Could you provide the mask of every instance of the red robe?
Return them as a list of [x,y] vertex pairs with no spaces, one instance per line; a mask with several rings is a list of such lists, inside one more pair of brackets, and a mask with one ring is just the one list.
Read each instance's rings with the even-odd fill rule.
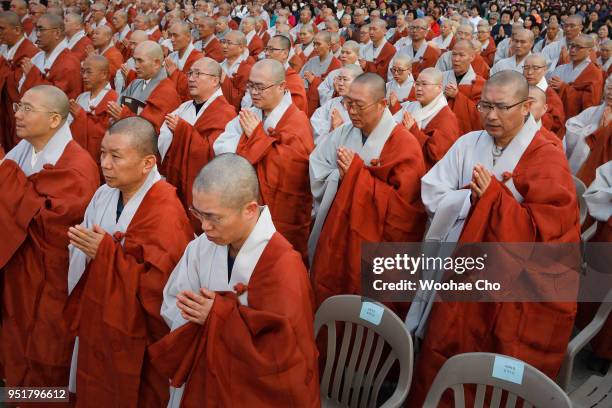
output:
[[241,62],[237,71],[232,77],[226,76],[222,84],[222,90],[223,94],[230,104],[232,104],[238,112],[241,107],[241,103],[246,91],[246,84],[249,78],[250,71],[255,62],[250,56],[249,58]]
[[213,59],[220,63],[225,59],[223,53],[223,48],[219,40],[213,35],[213,37],[206,47],[201,51],[205,56]]
[[398,112],[398,111],[402,109],[401,103],[408,101],[416,101],[415,88],[413,85],[412,87],[407,98],[400,100],[393,104],[389,104],[388,107],[391,113],[394,114]]
[[331,61],[326,72],[320,77],[315,77],[311,83],[306,91],[307,99],[308,117],[311,117],[312,115],[320,105],[320,101],[318,89],[319,86],[325,79],[330,72],[337,69],[342,68],[342,64],[337,58],[333,57]]
[[[267,26],[264,30],[263,28],[257,35],[261,38],[264,48],[267,45],[270,39],[271,38],[269,33],[267,31]],[[265,26],[265,21],[264,24]]]
[[485,60],[489,67],[492,67],[494,62],[494,58],[496,50],[496,45],[494,39],[491,37],[489,41],[488,45],[486,49],[482,50],[480,54],[484,60]]
[[477,130],[483,130],[482,122],[478,111],[476,105],[480,99],[481,93],[486,80],[477,75],[475,80],[469,85],[459,85],[457,95],[453,98],[448,98],[448,104],[455,114],[460,128],[461,135]]
[[137,115],[124,105],[123,106],[120,119],[133,116],[139,116],[151,122],[158,133],[165,119],[165,116],[175,110],[181,104],[181,100],[171,79],[167,78],[158,83],[155,89],[151,92],[141,113]]
[[590,107],[601,103],[602,92],[604,80],[600,69],[595,64],[591,62],[571,84],[563,84],[558,92],[563,102],[565,114],[567,118],[571,118],[577,115],[584,110]]
[[27,35],[27,36],[31,35],[31,34],[35,27],[35,25],[31,17],[27,17],[21,22],[23,30]]
[[109,90],[97,106],[92,112],[87,112],[83,109],[79,109],[79,114],[75,117],[70,127],[74,140],[86,150],[87,150],[99,167],[100,164],[100,147],[102,139],[106,131],[109,127],[111,117],[107,110],[107,104],[111,101],[117,101],[118,97],[117,93],[113,90]]
[[590,149],[589,155],[577,173],[576,176],[584,182],[587,187],[594,181],[597,168],[611,160],[612,160],[612,124],[608,124],[608,127],[600,127],[593,133],[586,137],[585,141]]
[[[414,78],[418,78],[418,76],[423,69],[431,67],[434,67],[441,53],[440,50],[427,44],[427,48],[423,55],[422,59],[413,62],[412,67],[412,73]],[[386,76],[386,70],[385,73]],[[385,76],[382,77],[385,78]]]
[[565,125],[566,117],[564,111],[563,103],[561,99],[554,89],[549,86],[546,91],[546,101],[548,108],[546,112],[541,119],[544,127],[554,133],[558,135],[561,140],[565,133]]
[[426,214],[420,199],[421,177],[426,173],[421,146],[415,137],[403,125],[397,125],[383,147],[377,165],[367,164],[356,154],[347,173],[342,179],[332,205],[327,216],[318,241],[311,271],[317,306],[329,297],[340,294],[361,294],[361,243],[366,242],[420,242],[425,229]]
[[[115,46],[121,53],[124,61],[127,61],[132,55],[132,53],[129,47],[124,46],[122,42],[120,41],[115,41]],[[126,42],[127,40],[128,42],[131,37],[132,33],[131,29],[127,34],[125,38]]]
[[475,58],[471,64],[471,65],[474,70],[476,74],[484,78],[485,80],[489,78],[489,74],[490,68],[486,61],[479,55],[481,54],[477,54],[476,53]]
[[35,86],[42,85],[53,85],[65,92],[69,99],[76,99],[82,91],[82,86],[81,67],[80,62],[71,51],[64,49],[58,56],[51,67],[47,74],[43,74],[34,64],[25,79],[19,95],[23,96],[27,90]]
[[243,133],[235,153],[246,158],[255,167],[258,177],[262,202],[269,207],[273,222],[278,231],[307,259],[307,244],[310,231],[312,200],[309,179],[309,156],[314,147],[311,125],[306,114],[291,104],[273,130],[268,130],[268,136],[264,131],[262,121],[248,139]]
[[109,80],[111,84],[114,84],[114,80],[116,72],[121,68],[121,66],[124,62],[123,56],[119,50],[115,46],[111,46],[107,51],[106,50],[102,56],[106,57],[109,63]]
[[315,51],[311,52],[309,56],[306,56],[303,52],[301,53],[296,53],[290,58],[288,62],[291,68],[292,68],[297,72],[299,73],[307,61],[315,56],[314,52]]
[[415,123],[409,131],[417,138],[422,147],[425,163],[427,171],[432,168],[446,153],[454,143],[461,135],[457,118],[450,108],[446,106],[429,122],[425,128],[421,130]]
[[298,254],[278,231],[272,237],[262,253],[248,282],[248,307],[240,304],[235,292],[218,292],[204,326],[189,322],[148,348],[152,364],[176,386],[186,384],[181,403],[182,407],[237,407],[246,404],[253,408],[282,407],[320,407],[320,399],[317,360],[318,352],[314,343],[312,290],[309,284],[306,269]]
[[301,78],[299,74],[290,67],[286,71],[286,75],[285,79],[287,88],[291,94],[293,104],[297,107],[302,111],[308,114],[308,101],[303,79]]
[[365,72],[369,72],[376,73],[380,76],[386,81],[389,65],[395,54],[396,50],[394,46],[388,42],[385,42],[384,46],[375,60],[371,62],[369,61],[366,62]]
[[0,166],[0,179],[2,183],[0,194],[0,227],[3,232],[3,242],[0,246],[0,270],[2,278],[2,334],[0,338],[0,349],[2,354],[7,386],[67,386],[74,337],[70,333],[68,322],[64,320],[63,312],[67,297],[68,246],[69,242],[67,232],[69,227],[81,222],[87,205],[99,185],[98,169],[86,151],[72,140],[66,146],[55,166],[48,165],[41,171],[27,177],[13,160],[5,160]]
[[251,41],[248,45],[247,47],[249,51],[249,54],[256,62],[259,58],[259,54],[263,52],[264,45],[262,39],[261,39],[256,32]]
[[[161,179],[152,186],[143,199],[125,234],[105,235],[100,245],[95,259],[90,261],[82,277],[70,296],[71,306],[78,304],[74,318],[79,338],[78,358],[76,378],[78,392],[77,407],[125,406],[160,407],[168,403],[168,380],[153,368],[146,353],[146,347],[165,336],[169,330],[160,314],[165,283],[193,235],[183,208],[175,194],[174,188]],[[67,313],[74,312],[75,308],[70,307]],[[118,240],[124,238],[123,246]]]
[[[551,378],[555,378],[561,365],[573,327],[577,304],[570,302],[546,303],[528,302],[524,303],[438,302],[433,305],[421,353],[417,361],[413,385],[408,400],[415,406],[421,406],[429,387],[438,371],[447,359],[456,354],[468,352],[490,352],[508,355],[529,363]],[[525,151],[513,172],[513,182],[525,200],[520,204],[504,184],[493,178],[484,195],[472,206],[460,237],[460,242],[580,242],[580,230],[578,216],[578,207],[573,180],[563,151],[538,133]],[[564,280],[560,285],[578,284],[577,276],[558,276]],[[454,406],[447,400],[442,400],[440,407]]]
[[15,118],[12,105],[15,102],[19,102],[20,96],[17,86],[22,76],[21,61],[25,58],[31,58],[40,51],[30,40],[25,39],[16,51],[13,60],[9,62],[3,58],[0,58],[0,144],[6,152],[10,151],[19,141],[15,133]]
[[409,33],[409,29],[406,25],[406,27],[403,31],[395,30],[394,34],[389,41],[390,42],[393,44],[394,44],[399,40],[402,38],[407,37]]
[[[168,182],[176,187],[178,196],[186,211],[192,203],[192,188],[195,178],[199,172],[214,156],[212,148],[213,143],[224,130],[227,123],[237,115],[233,106],[229,104],[223,96],[218,96],[210,105],[193,126],[181,118],[174,132],[172,142],[165,156],[160,170]],[[201,228],[201,223],[195,219],[192,219],[192,224],[197,233]]]
[[84,61],[88,55],[86,51],[86,48],[91,45],[93,48],[93,43],[89,36],[85,35],[69,50],[77,57],[78,61]]
[[180,98],[182,102],[193,99],[192,98],[189,93],[187,73],[189,72],[193,64],[205,56],[199,51],[194,48],[188,57],[182,70],[180,70],[177,65],[177,68],[169,78],[174,82],[177,91]]
[[160,38],[161,40],[162,35],[161,31],[158,29],[157,28],[154,32],[148,35],[149,40],[156,42],[159,42]]

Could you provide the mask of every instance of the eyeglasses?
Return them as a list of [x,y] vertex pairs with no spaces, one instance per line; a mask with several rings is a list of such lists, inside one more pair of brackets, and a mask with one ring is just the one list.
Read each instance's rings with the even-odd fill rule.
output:
[[544,68],[546,68],[546,65],[542,66],[532,65],[524,65],[523,67],[523,71],[533,71],[538,70]]
[[35,30],[38,33],[45,31],[54,30],[58,29],[59,27],[46,28],[36,27]]
[[268,52],[269,53],[275,51],[286,51],[286,49],[283,49],[275,48],[267,46],[267,47],[264,48],[264,52]]
[[189,207],[189,212],[197,219],[201,222],[203,221],[207,221],[213,224],[220,224],[223,220],[225,218],[218,215],[209,215],[204,213],[192,206]]
[[270,85],[266,86],[258,84],[248,81],[246,84],[246,88],[249,92],[261,94],[262,93],[266,90],[274,86],[279,85],[279,83],[274,83]]
[[393,73],[400,73],[411,70],[408,68],[404,68],[393,67],[389,70]]
[[592,48],[587,46],[582,46],[578,44],[574,43],[570,43],[569,45],[568,43],[568,48],[571,49],[585,49]]
[[25,113],[29,113],[33,112],[44,113],[59,114],[58,112],[52,111],[35,110],[31,105],[27,104],[17,103],[13,103],[12,105],[14,113],[21,111]]
[[497,104],[481,101],[477,104],[477,108],[479,112],[484,113],[488,113],[494,109],[499,113],[503,112],[507,112],[511,109],[526,101],[526,98],[514,104],[510,105]]
[[343,103],[347,111],[355,110],[355,111],[359,112],[363,112],[372,106],[376,105],[379,101],[374,102],[365,106],[361,106],[356,103],[356,102],[349,99],[345,97],[343,100]]
[[189,78],[193,76],[194,77],[198,79],[203,76],[208,76],[218,78],[220,78],[216,75],[215,75],[203,72],[195,71],[188,71],[187,73],[187,77]]

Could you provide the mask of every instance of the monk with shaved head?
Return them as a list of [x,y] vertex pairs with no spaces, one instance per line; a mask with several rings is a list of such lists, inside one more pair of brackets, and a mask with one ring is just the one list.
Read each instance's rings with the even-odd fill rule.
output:
[[381,19],[370,22],[369,31],[369,36],[371,40],[366,46],[361,49],[360,56],[360,65],[365,72],[369,72],[378,73],[382,78],[386,78],[387,72],[392,59],[396,51],[392,44],[385,39],[385,35],[387,32],[386,21]]
[[110,81],[113,81],[117,71],[124,62],[123,56],[117,47],[115,47],[112,41],[113,39],[113,31],[108,25],[102,25],[94,30],[92,38],[93,45],[97,54],[106,58],[109,64],[109,77]]
[[190,406],[240,406],[247,395],[258,395],[255,405],[270,407],[290,406],[319,407],[320,401],[316,347],[314,342],[312,294],[306,268],[299,253],[279,231],[268,206],[259,204],[260,188],[264,183],[247,159],[235,154],[222,154],[214,159],[201,170],[194,182],[192,212],[197,216],[204,234],[191,242],[164,289],[164,302],[160,312],[173,332],[149,348],[153,365],[170,380],[171,396],[169,407]]
[[417,19],[409,23],[410,35],[412,39],[411,43],[399,50],[409,55],[413,59],[412,72],[415,79],[423,68],[434,67],[440,55],[440,50],[435,47],[428,44],[426,40],[426,36],[429,30],[429,24],[423,19]]
[[99,184],[98,169],[89,154],[72,139],[68,124],[69,102],[65,93],[56,87],[41,85],[29,89],[14,106],[17,136],[22,140],[0,163],[0,178],[2,185],[0,192],[0,228],[4,231],[0,254],[0,268],[3,272],[1,285],[2,319],[0,346],[4,368],[5,385],[9,386],[50,387],[66,387],[68,380],[71,350],[74,339],[64,315],[67,297],[68,239],[66,234],[69,227],[82,219],[86,206]]
[[[478,107],[485,130],[471,132],[459,138],[444,157],[422,179],[422,198],[429,214],[433,215],[431,224],[441,228],[429,228],[426,239],[441,242],[553,242],[576,243],[580,240],[577,199],[573,180],[563,151],[540,131],[530,111],[532,105],[527,81],[522,74],[511,70],[505,70],[491,76],[484,87]],[[554,303],[528,303],[435,302],[432,296],[425,302],[430,308],[420,307],[413,301],[406,320],[409,329],[419,338],[423,338],[422,350],[416,365],[415,379],[409,399],[416,406],[422,406],[425,396],[441,366],[455,354],[478,351],[508,355],[530,364],[553,379],[558,373],[572,332],[576,306],[574,302]],[[570,270],[555,275],[555,284],[570,287],[577,285],[577,276]],[[539,274],[533,280],[545,279],[537,285],[552,284]],[[534,347],[534,339],[547,339]],[[441,405],[447,406],[452,401],[444,400]],[[522,322],[518,325],[509,325],[508,322]],[[473,397],[473,388],[466,391]]]
[[237,110],[240,109],[242,99],[245,94],[250,71],[255,61],[248,53],[246,36],[240,31],[235,30],[228,33],[221,42],[223,46],[223,54],[225,58],[221,65],[223,71],[222,90],[225,97]]
[[[310,158],[310,184],[314,198],[315,221],[309,241],[311,271],[317,306],[329,297],[339,294],[361,294],[361,244],[364,236],[375,242],[420,242],[425,228],[426,216],[420,200],[420,179],[426,171],[421,146],[415,137],[403,125],[395,123],[385,100],[385,82],[378,74],[365,73],[354,79],[344,100],[351,121],[339,127],[319,142]],[[382,205],[386,210],[381,212]]]
[[136,47],[143,42],[148,40],[148,37],[145,31],[136,30],[131,33],[129,40],[127,41],[128,53],[130,57],[121,67],[115,76],[114,85],[115,90],[120,93],[125,89],[126,85],[130,83],[138,77],[135,70],[135,63],[133,53]]
[[163,66],[164,57],[162,47],[155,42],[148,40],[139,44],[134,51],[135,70],[138,78],[133,80],[121,94],[118,102],[109,102],[108,109],[114,120],[134,116],[140,116],[150,121],[158,132],[167,114],[177,108],[181,102],[174,82],[169,79]]
[[279,61],[266,59],[256,63],[252,68],[247,87],[254,105],[250,108],[241,110],[238,116],[231,121],[213,145],[215,155],[231,152],[245,157],[256,169],[260,183],[261,203],[269,206],[272,218],[279,231],[294,247],[306,259],[312,197],[308,185],[308,158],[314,146],[312,130],[307,116],[293,104],[290,92],[286,89],[285,68]]
[[90,37],[86,35],[84,28],[83,15],[72,13],[67,13],[64,17],[65,33],[66,45],[81,61],[85,59],[87,55],[87,51],[92,47],[92,41]]
[[205,56],[213,59],[220,63],[224,60],[223,49],[219,38],[215,35],[216,26],[216,22],[213,18],[203,15],[198,15],[198,12],[194,18],[194,23],[199,33],[199,41],[196,41],[195,48],[202,52]]
[[168,77],[174,82],[178,93],[182,101],[191,100],[188,89],[188,80],[187,73],[190,71],[193,64],[204,56],[203,54],[194,47],[191,32],[191,27],[188,23],[181,21],[176,21],[169,27],[168,34],[174,51],[168,55],[165,60],[165,66]]

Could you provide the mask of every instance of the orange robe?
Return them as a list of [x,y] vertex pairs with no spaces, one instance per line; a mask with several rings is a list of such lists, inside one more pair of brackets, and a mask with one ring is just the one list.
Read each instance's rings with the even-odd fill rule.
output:
[[102,56],[106,57],[109,63],[109,80],[111,84],[114,84],[114,80],[116,72],[121,68],[121,66],[124,62],[123,56],[119,50],[114,45],[103,53]]
[[53,85],[63,90],[70,99],[76,99],[82,91],[82,86],[81,67],[80,62],[70,50],[66,49],[60,52],[60,53],[47,73],[41,73],[37,66],[33,65],[24,82],[20,91],[21,96],[32,87],[40,85]]
[[563,84],[558,92],[563,102],[565,114],[567,118],[571,118],[577,115],[584,110],[592,106],[600,104],[601,100],[604,80],[600,69],[595,64],[591,62],[571,84]]
[[261,39],[256,32],[251,41],[248,45],[249,54],[256,62],[259,58],[259,54],[263,52],[264,45],[262,39]]
[[489,67],[493,67],[494,59],[496,51],[496,45],[494,39],[490,37],[488,45],[486,49],[482,50],[480,54],[484,60],[485,60]]
[[213,35],[212,39],[202,51],[205,56],[213,59],[220,63],[224,60],[223,52],[223,48],[219,40]]
[[181,71],[178,67],[169,78],[175,83],[176,89],[182,102],[193,99],[192,98],[189,93],[187,73],[189,72],[193,64],[204,56],[199,50],[193,49],[187,59],[182,70]]
[[379,54],[374,61],[367,61],[366,66],[364,71],[367,72],[377,73],[382,78],[386,81],[389,65],[395,54],[396,50],[394,46],[386,41],[383,47]]
[[[212,148],[213,143],[224,130],[226,125],[237,115],[233,106],[229,104],[223,96],[218,96],[206,109],[206,110],[192,126],[184,120],[180,119],[174,132],[171,145],[165,155],[160,172],[166,177],[166,181],[175,186],[177,194],[186,211],[192,203],[192,188],[194,180],[199,172],[214,156]],[[192,224],[196,232],[200,232],[201,223],[192,217]]]
[[[576,310],[576,303],[546,303],[528,302],[524,303],[438,302],[433,305],[421,352],[416,364],[414,382],[408,399],[413,406],[422,406],[426,394],[436,374],[447,359],[454,355],[467,352],[492,352],[511,356],[529,363],[550,377],[555,378],[563,360],[568,342],[572,332]],[[460,237],[460,242],[580,242],[577,199],[569,167],[563,151],[538,132],[521,157],[513,173],[513,183],[524,199],[523,203],[518,202],[507,187],[494,177],[484,195],[472,206]],[[440,407],[454,406],[450,400],[442,400]]]
[[186,383],[181,403],[182,407],[234,407],[244,405],[254,408],[281,407],[320,407],[320,399],[316,347],[314,343],[312,291],[308,281],[306,269],[298,254],[281,234],[276,232],[265,247],[248,282],[248,307],[240,304],[235,292],[218,292],[204,326],[189,322],[148,348],[153,365],[177,387]]
[[590,149],[589,155],[577,173],[576,176],[584,182],[587,187],[594,181],[597,168],[611,160],[612,160],[612,124],[608,124],[608,127],[600,127],[593,133],[586,137],[585,141]]
[[238,112],[241,107],[241,103],[246,91],[246,84],[249,78],[250,71],[255,62],[250,56],[249,58],[241,62],[237,72],[232,77],[226,76],[222,84],[222,90],[223,94],[230,104],[232,104]]
[[158,134],[161,126],[165,120],[165,116],[173,111],[180,105],[181,101],[174,84],[171,79],[167,78],[158,83],[155,89],[151,92],[141,113],[137,115],[124,105],[121,114],[121,119],[133,116],[139,116],[151,122],[154,126]]
[[331,61],[326,72],[320,77],[315,77],[311,83],[306,91],[307,99],[307,109],[308,117],[311,117],[314,112],[320,105],[320,98],[318,90],[319,85],[322,83],[330,72],[340,68],[342,68],[342,64],[337,58],[333,57]]
[[561,140],[565,133],[565,124],[566,118],[562,100],[553,88],[549,86],[546,91],[546,101],[548,108],[546,112],[541,119],[544,127],[554,133],[558,135]]
[[287,88],[291,94],[293,104],[297,107],[302,111],[308,114],[308,101],[303,79],[301,78],[299,74],[290,67],[286,71],[286,75],[285,79]]
[[27,177],[14,161],[5,159],[0,166],[0,179],[2,183],[0,194],[0,227],[3,232],[3,242],[0,246],[0,269],[2,280],[2,334],[0,338],[0,351],[2,355],[7,386],[67,386],[74,338],[63,315],[67,295],[68,247],[69,241],[67,233],[69,227],[81,222],[88,203],[99,185],[98,169],[88,153],[75,142],[70,140],[55,165],[46,165],[44,169]]
[[268,135],[264,131],[262,121],[248,139],[243,133],[235,153],[246,158],[256,169],[259,181],[262,203],[268,206],[276,228],[306,260],[308,239],[310,231],[312,198],[309,181],[309,156],[314,148],[314,144],[310,122],[306,114],[291,104],[273,130],[268,130]]
[[86,48],[91,45],[93,48],[93,42],[89,36],[86,35],[80,39],[70,50],[77,58],[80,61],[84,61],[88,55],[86,51]]
[[381,151],[377,164],[366,163],[356,154],[347,172],[342,179],[332,205],[328,213],[319,237],[311,271],[317,306],[329,297],[340,294],[361,294],[361,243],[366,242],[420,242],[425,229],[426,214],[420,199],[421,178],[425,173],[422,149],[416,138],[403,125],[396,125]]
[[156,42],[159,42],[160,38],[161,40],[162,35],[161,31],[158,29],[157,28],[154,32],[148,35],[149,40]]
[[[441,53],[440,50],[427,44],[427,48],[423,55],[422,59],[413,62],[412,67],[412,73],[414,78],[418,78],[418,76],[423,69],[431,67],[435,67],[435,65]],[[386,76],[386,70],[385,73]],[[385,78],[385,76],[382,77]]]
[[[76,385],[78,392],[76,407],[124,406],[129,407],[164,407],[168,400],[168,381],[150,365],[150,360],[146,353],[146,347],[165,336],[169,330],[160,314],[165,283],[193,235],[185,212],[175,193],[174,188],[161,179],[151,187],[144,197],[125,234],[105,235],[100,245],[95,259],[91,260],[70,297],[71,306],[78,302],[78,311],[74,317],[79,339]],[[124,239],[123,246],[118,240]]]
[[410,131],[417,139],[422,146],[426,169],[428,170],[443,157],[453,144],[461,135],[457,118],[450,108],[446,106],[430,121],[424,129],[419,129],[415,122]]
[[407,37],[409,33],[409,29],[407,26],[403,31],[395,30],[394,34],[389,41],[390,42],[393,44],[394,44],[399,40],[402,38]]
[[31,17],[27,17],[26,19],[22,21],[22,26],[23,30],[27,35],[28,36],[31,34],[35,27],[35,25]]
[[457,95],[453,98],[448,98],[448,104],[455,114],[458,121],[461,135],[477,130],[482,130],[483,126],[481,120],[480,115],[476,107],[476,105],[480,99],[481,93],[486,80],[477,75],[475,80],[469,85],[459,85]]
[[[121,53],[124,61],[127,61],[132,55],[132,53],[129,47],[124,46],[122,42],[118,40],[118,41],[115,42],[115,46]],[[126,34],[125,39],[127,42],[131,38],[132,32],[131,30]]]
[[474,60],[471,64],[471,65],[474,70],[476,74],[484,78],[485,80],[489,78],[489,74],[490,68],[486,61],[482,58],[480,54],[476,54]]

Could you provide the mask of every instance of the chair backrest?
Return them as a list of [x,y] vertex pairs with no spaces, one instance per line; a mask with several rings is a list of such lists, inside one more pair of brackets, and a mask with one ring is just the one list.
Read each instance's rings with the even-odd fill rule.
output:
[[583,196],[587,188],[583,181],[573,175],[573,178],[576,190],[577,197],[579,205],[580,223],[582,226],[586,219],[588,212],[586,201]]
[[[393,394],[380,406],[385,407],[398,407],[406,398],[411,384],[413,365],[413,347],[410,335],[403,321],[389,309],[380,303],[354,295],[341,295],[331,297],[322,303],[315,316],[315,337],[325,325],[327,329],[327,352],[323,374],[321,378],[321,388],[322,406],[376,407],[381,387],[394,363],[399,362],[399,379]],[[337,325],[342,333],[342,341],[339,352],[337,348]]]
[[[464,384],[476,384],[475,408],[489,407],[499,408],[504,390],[508,393],[505,408],[515,407],[518,399],[524,400],[523,407],[529,408],[534,406],[544,408],[550,407],[561,408],[571,408],[571,403],[569,398],[559,386],[544,374],[532,366],[519,360],[499,354],[481,352],[460,354],[448,359],[438,373],[428,393],[424,406],[426,408],[436,408],[445,389],[453,389],[456,408],[465,408],[464,393]],[[493,387],[490,403],[485,404],[486,386]]]

